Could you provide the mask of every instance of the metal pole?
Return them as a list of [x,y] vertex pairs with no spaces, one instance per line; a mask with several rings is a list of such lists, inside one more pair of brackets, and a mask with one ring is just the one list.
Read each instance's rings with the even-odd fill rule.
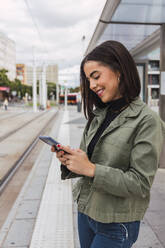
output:
[[56,86],[56,104],[59,105],[59,85],[57,81]]
[[34,56],[33,63],[33,111],[36,112],[37,112],[37,87],[36,72],[36,67],[35,58],[34,49],[33,51],[33,58]]
[[39,101],[41,107],[42,104],[42,81],[40,77],[39,82]]
[[67,87],[65,85],[65,110],[67,110]]
[[160,80],[160,91],[159,106],[159,110],[160,116],[165,122],[165,24],[162,24],[161,28],[159,29],[161,30],[160,37],[160,73],[161,71]]
[[45,97],[46,103],[46,107],[47,109],[48,100],[47,96],[48,92],[46,80],[46,75],[45,77]]
[[46,67],[44,62],[43,66],[42,75],[42,101],[44,109],[46,109],[47,97],[46,82]]
[[86,39],[85,34],[82,38],[82,57],[84,57],[85,51],[85,37]]
[[44,110],[44,81],[43,76],[44,78],[43,73],[43,69],[42,67],[41,78],[41,88],[42,94],[41,92],[42,97],[41,101],[42,103],[42,107]]

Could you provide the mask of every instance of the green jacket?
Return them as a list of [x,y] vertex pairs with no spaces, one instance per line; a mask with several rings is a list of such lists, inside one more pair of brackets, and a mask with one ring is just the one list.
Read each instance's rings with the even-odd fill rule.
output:
[[[103,133],[95,147],[90,162],[95,163],[96,167],[94,179],[85,176],[81,177],[74,187],[73,192],[74,199],[78,202],[78,210],[94,219],[94,220],[105,223],[116,222],[128,222],[142,219],[148,206],[150,198],[150,191],[156,171],[158,167],[163,141],[165,127],[163,122],[156,113],[152,111],[149,107],[138,98],[134,101],[113,120]],[[94,111],[95,117],[92,122],[88,131],[85,128],[80,148],[86,152],[87,152],[87,148],[96,131],[104,119],[106,114],[107,108],[103,110],[97,109]],[[66,178],[77,176],[73,173],[70,173]]]

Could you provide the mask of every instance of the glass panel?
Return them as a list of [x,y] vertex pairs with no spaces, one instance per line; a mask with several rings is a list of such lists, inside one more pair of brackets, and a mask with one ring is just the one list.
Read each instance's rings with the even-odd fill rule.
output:
[[159,88],[152,88],[151,91],[151,95],[152,99],[159,99]]
[[151,85],[159,85],[160,79],[159,80],[159,75],[154,75],[150,74],[152,75],[148,75],[148,84]]
[[121,22],[121,21],[128,22],[133,22],[152,23],[165,23],[165,14],[164,16],[165,10],[165,0],[122,0],[115,12],[112,18],[112,21],[116,21]]
[[137,63],[137,69],[139,74],[141,85],[141,89],[140,96],[142,100],[146,102],[145,89],[145,85],[148,83],[146,82],[145,81],[146,65],[145,63],[144,63]]
[[159,60],[151,60],[150,62],[149,60],[149,64],[148,67],[150,71],[159,71],[160,69],[159,64]]
[[109,24],[104,31],[98,42],[99,44],[107,40],[116,40],[124,44],[127,48],[129,50],[133,48],[139,43],[143,40],[149,35],[151,34],[159,28],[159,26],[138,25],[122,24]]

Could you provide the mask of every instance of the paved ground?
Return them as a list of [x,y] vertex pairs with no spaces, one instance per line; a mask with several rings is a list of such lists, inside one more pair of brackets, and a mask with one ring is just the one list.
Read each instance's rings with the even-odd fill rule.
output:
[[[0,167],[0,180],[2,180],[10,170],[14,164],[20,157],[29,146],[35,138],[37,138],[39,134],[43,128],[51,119],[57,111],[57,109],[53,109],[55,110],[33,113],[34,112],[29,112],[23,111],[19,116],[15,111],[13,116],[13,111],[5,111],[7,112],[0,111]],[[6,137],[9,133],[10,135]]]
[[[24,248],[30,247],[31,238],[33,233],[33,229],[36,223],[36,219],[38,214],[38,210],[40,206],[40,201],[42,200],[43,192],[45,188],[47,177],[51,163],[52,159],[52,154],[49,146],[45,144],[40,151],[37,158],[35,162],[32,166],[32,169],[25,182],[9,214],[0,231],[0,248],[10,248],[15,247]],[[61,112],[60,115],[53,123],[52,128],[49,129],[51,136],[57,139],[58,132],[61,121],[60,120]],[[49,212],[45,211],[46,219]],[[55,178],[52,179],[56,182]],[[26,132],[24,135],[28,135]],[[69,216],[73,217],[71,214]],[[41,246],[36,246],[37,248]],[[49,248],[51,246],[47,246]],[[70,192],[71,195],[71,189]],[[56,196],[56,194],[53,195]],[[58,211],[55,212],[58,213]],[[43,246],[45,248],[47,247]]]

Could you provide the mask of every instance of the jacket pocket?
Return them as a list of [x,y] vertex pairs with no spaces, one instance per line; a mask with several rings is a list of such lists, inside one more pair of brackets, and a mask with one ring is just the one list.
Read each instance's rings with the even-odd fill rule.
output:
[[126,240],[127,236],[126,230],[124,229],[120,223],[104,223],[98,222],[97,229],[98,233],[99,233],[113,240],[117,240],[122,243]]
[[92,159],[90,160],[94,163],[98,163],[101,164],[105,166],[109,166],[114,168],[118,168],[124,171],[127,171],[129,167],[130,163],[131,149],[132,151],[131,145],[127,144],[126,142],[116,141],[110,141],[110,139],[106,139],[106,141],[103,141],[99,146],[95,147],[95,149],[92,155]]
[[124,154],[129,152],[130,150],[131,152],[132,145],[119,138],[115,139],[111,139],[110,137],[106,139],[103,141],[107,144],[106,145],[110,144],[108,145],[115,147],[113,148],[117,150],[115,151],[119,150],[121,150],[119,151],[124,153]]

